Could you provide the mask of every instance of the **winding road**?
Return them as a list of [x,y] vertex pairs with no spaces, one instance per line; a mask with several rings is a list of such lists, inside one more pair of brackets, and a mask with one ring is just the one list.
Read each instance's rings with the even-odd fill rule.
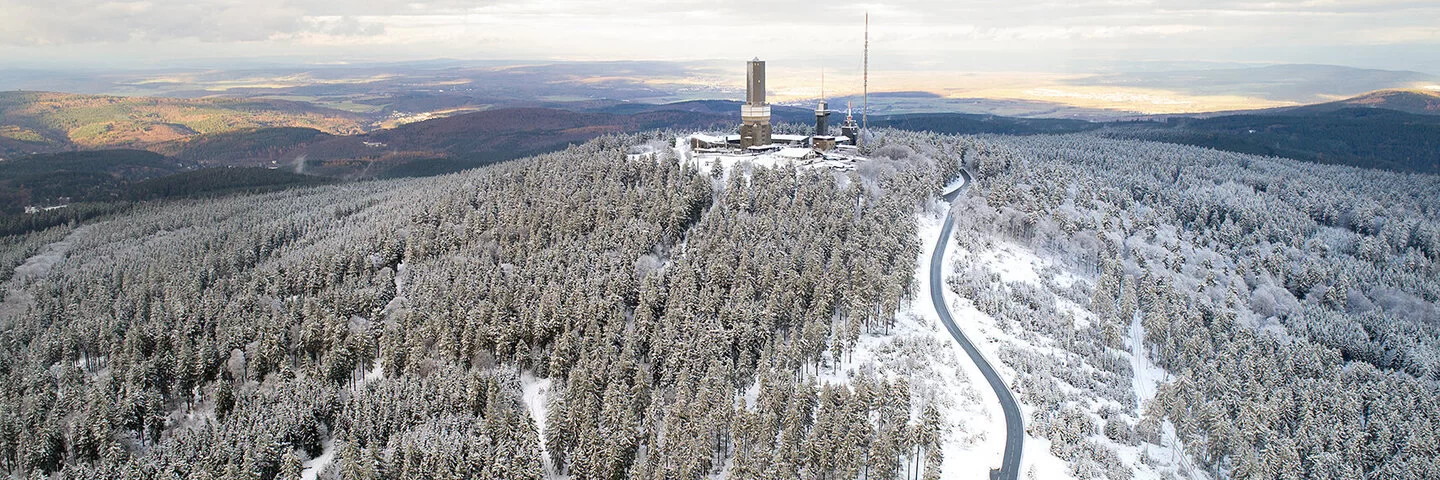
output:
[[[1003,458],[1000,470],[991,472],[991,479],[1013,480],[1018,479],[1024,435],[1021,415],[1014,397],[996,371],[958,327],[953,319],[943,298],[943,259],[954,225],[955,211],[951,207],[946,219],[930,261],[930,290],[933,304],[941,320],[952,336],[962,347],[976,365],[999,399],[1006,422],[1006,438]],[[945,200],[952,203],[970,187],[972,180],[968,172],[961,170],[964,184],[958,189],[943,196]]]

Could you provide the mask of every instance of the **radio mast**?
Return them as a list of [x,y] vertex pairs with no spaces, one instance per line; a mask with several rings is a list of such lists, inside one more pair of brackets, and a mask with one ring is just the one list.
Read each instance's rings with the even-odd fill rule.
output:
[[868,131],[868,48],[869,44],[868,35],[868,11],[866,11],[865,16],[864,50],[863,63],[863,92],[862,115],[862,130]]

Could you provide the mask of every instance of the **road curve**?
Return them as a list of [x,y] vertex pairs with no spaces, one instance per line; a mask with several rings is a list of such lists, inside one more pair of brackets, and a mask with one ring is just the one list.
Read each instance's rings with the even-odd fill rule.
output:
[[[948,213],[930,262],[930,290],[933,304],[941,320],[952,336],[962,347],[976,365],[999,399],[1006,422],[1006,438],[1003,458],[997,477],[992,470],[992,479],[1013,480],[1018,479],[1023,441],[1023,420],[1013,395],[995,370],[957,326],[953,319],[943,298],[943,259],[954,225],[955,212],[953,208]],[[952,202],[967,191],[973,181],[967,171],[962,170],[961,174],[965,181],[964,185],[957,190],[944,196],[945,200]]]

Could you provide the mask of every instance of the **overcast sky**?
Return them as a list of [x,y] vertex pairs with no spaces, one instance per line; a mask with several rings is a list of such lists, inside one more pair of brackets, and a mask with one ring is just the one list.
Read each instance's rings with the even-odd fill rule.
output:
[[962,71],[1086,71],[1138,61],[1245,63],[1319,63],[1440,73],[1440,1],[1372,0],[1243,1],[1231,0],[919,0],[892,2],[629,0],[490,1],[428,0],[0,0],[0,65],[166,66],[173,62],[202,60],[220,68],[231,62],[262,58],[295,61],[383,61],[433,59],[713,60],[752,57],[858,63],[862,18],[867,9],[871,16],[872,55],[877,68]]

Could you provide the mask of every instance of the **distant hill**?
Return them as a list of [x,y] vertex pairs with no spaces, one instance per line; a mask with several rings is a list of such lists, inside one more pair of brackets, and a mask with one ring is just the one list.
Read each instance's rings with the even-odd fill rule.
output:
[[362,132],[367,120],[359,114],[314,106],[308,103],[269,99],[125,97],[24,91],[20,92],[0,92],[0,155],[12,156],[35,151],[50,152],[74,148],[98,149],[107,148],[143,148],[205,134],[271,127],[307,127],[333,134],[353,134]]
[[273,159],[299,146],[334,137],[328,134],[312,128],[290,127],[249,129],[193,136],[182,140],[154,146],[153,150],[172,155],[180,159],[210,166],[265,166],[265,161]]
[[[354,135],[315,127],[253,126],[267,121],[340,120],[353,117],[327,117],[297,102],[146,99],[30,93],[0,94],[0,111],[22,113],[0,121],[0,213],[16,213],[29,205],[43,206],[74,202],[108,202],[250,189],[281,188],[319,183],[315,176],[341,180],[442,174],[561,149],[604,135],[662,129],[685,131],[727,129],[738,124],[739,101],[705,100],[664,104],[589,102],[572,110],[552,108],[498,108],[434,119]],[[1381,91],[1338,102],[1283,109],[1188,117],[1153,117],[1156,121],[1101,122],[947,113],[870,115],[870,126],[953,134],[1061,134],[1087,132],[1116,137],[1148,139],[1240,152],[1410,172],[1440,173],[1440,95],[1414,91]],[[183,136],[144,145],[152,151],[128,150],[70,151],[26,156],[17,152],[69,150],[85,146],[72,142],[72,131],[60,127],[111,122],[120,114],[137,125],[169,119],[186,130]],[[772,108],[776,121],[809,125],[814,119],[812,109],[777,105]],[[927,100],[920,94],[896,94],[897,99]],[[210,167],[249,167],[225,170],[201,170]]]
[[[78,221],[125,210],[135,201],[274,190],[334,183],[333,179],[262,168],[199,168],[194,164],[146,151],[132,150],[101,150],[33,155],[0,163],[0,237],[42,229],[62,223]],[[27,207],[37,208],[27,212]]]
[[[542,108],[513,108],[489,110],[409,124],[359,137],[348,137],[331,143],[366,141],[385,145],[370,149],[399,156],[403,164],[405,154],[414,159],[450,158],[459,162],[433,173],[442,173],[557,150],[607,134],[663,129],[693,129],[718,127],[732,123],[727,117],[708,113],[673,110],[661,110],[627,114],[594,113]],[[311,153],[323,159],[331,156],[312,149]]]
[[934,114],[912,114],[872,117],[870,121],[871,127],[890,127],[904,130],[923,131],[946,134],[997,134],[1020,135],[1072,133],[1090,131],[1102,128],[1103,124],[1084,120],[1062,119],[1021,118],[997,116],[949,113],[938,113]]
[[132,200],[187,197],[245,192],[250,193],[296,187],[313,186],[334,183],[335,179],[293,173],[281,170],[250,167],[219,167],[194,170],[145,180],[128,185],[125,196]]
[[1305,103],[1324,102],[1337,97],[1358,95],[1379,90],[1407,88],[1420,83],[1440,83],[1440,78],[1422,72],[1365,69],[1328,65],[1289,64],[1256,67],[1121,73],[1075,78],[1068,83],[1081,85],[1145,88],[1174,91],[1197,95],[1230,95]]
[[[700,113],[728,117],[738,124],[740,115],[740,107],[744,102],[729,100],[694,100],[664,104],[623,103],[594,110],[601,113],[620,114],[633,114],[672,111]],[[772,105],[772,121],[778,122],[810,124],[814,122],[814,109],[777,105]]]
[[361,135],[330,135],[314,129],[296,128],[251,129],[200,136],[163,145],[159,149],[179,159],[210,166],[282,167],[294,172],[341,178],[368,178],[441,174],[501,161],[557,150],[607,134],[660,129],[697,129],[722,128],[739,120],[705,112],[659,109],[628,114],[584,112],[544,108],[506,108],[489,110],[423,121]]
[[1424,115],[1440,115],[1440,92],[1417,90],[1383,90],[1368,93],[1344,100],[1299,107],[1273,109],[1273,113],[1292,114],[1309,114],[1329,112],[1351,108],[1377,108]]
[[1250,113],[1202,118],[1170,117],[1161,122],[1111,123],[1103,131],[1107,135],[1193,145],[1243,153],[1277,156],[1321,163],[1347,165],[1407,172],[1440,174],[1440,115],[1422,115],[1383,108],[1317,107],[1281,112]]
[[602,135],[662,129],[688,130],[722,128],[736,121],[721,114],[664,109],[630,114],[593,113],[541,108],[515,108],[490,110],[419,122],[362,135],[335,136],[312,128],[256,128],[204,134],[151,146],[169,155],[140,150],[95,150],[15,156],[0,162],[0,214],[17,215],[27,206],[50,206],[79,202],[109,202],[312,185],[338,179],[361,179],[444,174],[506,160],[558,150]]

